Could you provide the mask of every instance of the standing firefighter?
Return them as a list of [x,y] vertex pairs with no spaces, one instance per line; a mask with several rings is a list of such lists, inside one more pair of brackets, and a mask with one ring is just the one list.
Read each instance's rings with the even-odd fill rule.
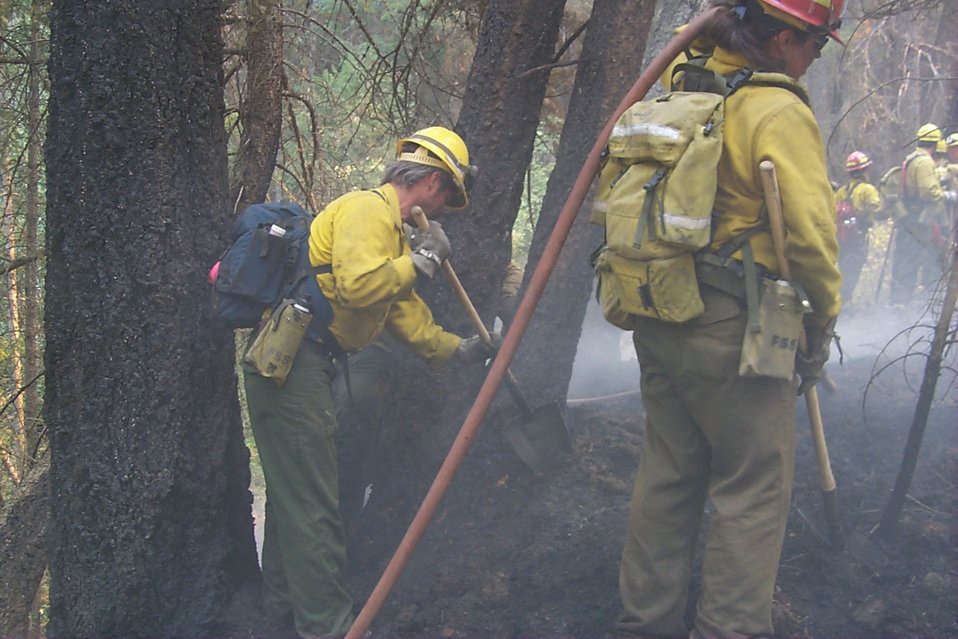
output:
[[[690,633],[684,622],[694,552],[707,499],[713,505],[702,569],[701,592],[690,637],[701,639],[725,639],[772,636],[772,599],[789,506],[794,464],[796,392],[793,368],[809,383],[815,380],[828,356],[832,330],[840,305],[833,193],[828,179],[820,133],[803,89],[796,82],[818,56],[839,22],[840,0],[720,0],[712,4],[726,7],[705,33],[718,45],[704,67],[730,79],[748,77],[743,68],[757,72],[726,98],[711,243],[696,256],[698,287],[705,311],[682,323],[636,315],[633,338],[641,370],[641,391],[647,414],[646,437],[634,487],[628,531],[620,565],[620,592],[623,610],[617,629],[625,637],[686,637]],[[744,270],[773,277],[779,274],[765,209],[758,164],[769,159],[777,166],[788,236],[785,251],[796,287],[804,289],[813,311],[804,317],[810,347],[807,356],[789,357],[785,377],[740,375],[744,337],[750,326]],[[738,247],[718,261],[706,258]]]
[[467,147],[458,135],[442,127],[428,127],[398,142],[396,160],[387,166],[380,188],[353,192],[334,200],[310,224],[309,260],[318,271],[318,287],[334,308],[329,331],[338,345],[315,339],[303,340],[283,386],[247,368],[244,375],[250,418],[265,477],[267,492],[265,533],[262,556],[265,610],[270,617],[293,624],[302,638],[342,635],[354,620],[352,602],[343,585],[345,550],[343,524],[338,504],[337,428],[331,390],[334,351],[354,352],[371,343],[383,328],[435,367],[453,358],[466,362],[483,361],[490,353],[479,337],[463,339],[436,326],[429,308],[413,290],[418,276],[432,277],[450,252],[450,244],[438,222],[430,222],[430,231],[421,235],[413,251],[402,228],[413,207],[419,205],[430,218],[446,207],[464,208],[472,176]]
[[[952,133],[947,138],[945,142],[946,146],[946,155],[945,174],[942,183],[943,188],[950,191],[958,191],[958,133]],[[953,212],[955,203],[953,201],[952,206]]]
[[868,231],[882,210],[883,206],[882,198],[877,188],[868,181],[868,169],[874,164],[864,152],[854,151],[846,159],[845,167],[849,177],[848,183],[840,187],[836,194],[836,218],[839,246],[839,267],[843,280],[841,294],[846,306],[851,303],[854,291],[866,258],[868,243]]
[[948,202],[955,202],[956,192],[943,189],[936,170],[936,163],[933,155],[942,136],[940,128],[936,124],[928,123],[921,126],[916,133],[917,147],[905,160],[902,167],[901,215],[896,221],[890,303],[903,306],[911,301],[917,286],[926,290],[941,277],[944,247],[952,225],[948,215]]

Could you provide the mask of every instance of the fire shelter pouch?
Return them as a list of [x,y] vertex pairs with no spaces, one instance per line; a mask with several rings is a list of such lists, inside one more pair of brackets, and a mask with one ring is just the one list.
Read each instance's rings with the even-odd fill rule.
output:
[[280,387],[284,384],[313,316],[304,306],[289,299],[284,299],[271,315],[268,321],[260,330],[244,357],[244,364],[263,377],[272,378]]
[[595,268],[598,278],[597,299],[608,322],[626,330],[633,330],[635,316],[653,318],[665,321],[680,323],[694,318],[704,313],[704,305],[699,292],[692,253],[684,253],[673,257],[640,261],[627,258],[607,249],[597,256]]
[[779,379],[790,379],[794,376],[795,359],[801,333],[803,329],[803,316],[806,311],[800,293],[786,280],[763,279],[758,314],[758,327],[750,326],[746,328],[741,354],[738,375],[744,377],[769,377]]

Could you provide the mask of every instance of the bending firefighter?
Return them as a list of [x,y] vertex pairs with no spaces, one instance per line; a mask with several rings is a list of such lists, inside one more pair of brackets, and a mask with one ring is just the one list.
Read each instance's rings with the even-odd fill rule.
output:
[[312,266],[330,265],[316,276],[320,290],[333,306],[333,317],[328,330],[338,344],[329,344],[316,337],[303,341],[283,386],[246,368],[244,375],[250,418],[265,477],[267,497],[262,562],[265,610],[277,622],[292,626],[301,638],[343,635],[354,619],[353,604],[343,584],[345,549],[343,523],[338,504],[337,426],[331,388],[334,373],[333,352],[355,352],[371,343],[384,328],[424,360],[437,367],[454,358],[467,362],[482,362],[491,354],[479,337],[465,339],[444,330],[434,322],[431,311],[413,289],[419,276],[432,277],[450,253],[450,244],[438,222],[431,221],[429,232],[420,234],[416,248],[410,246],[402,224],[418,204],[430,218],[439,214],[444,207],[464,208],[473,173],[465,143],[453,131],[432,126],[399,141],[396,160],[387,166],[380,187],[346,194],[332,202],[311,222],[308,253]]
[[[717,45],[704,66],[724,77],[731,91],[726,98],[711,243],[695,255],[696,279],[704,310],[686,321],[668,321],[651,316],[635,316],[633,338],[641,370],[641,392],[647,415],[646,438],[635,482],[619,580],[623,610],[617,628],[623,637],[689,637],[696,639],[740,639],[772,636],[772,600],[790,501],[794,466],[797,371],[805,385],[814,383],[828,357],[832,330],[840,305],[834,197],[828,178],[820,132],[804,89],[797,83],[838,28],[841,0],[720,0],[712,4],[726,7],[703,34]],[[787,371],[777,377],[757,373],[741,374],[743,345],[751,327],[749,271],[757,276],[765,297],[783,289],[803,290],[812,310],[803,317],[810,347],[806,355],[787,355]],[[779,275],[759,178],[759,163],[770,159],[777,169],[787,230],[785,254],[791,270],[792,286],[773,280]],[[694,554],[707,500],[712,506],[704,553],[700,594],[690,630],[685,620]],[[792,313],[800,327],[801,310]]]
[[869,229],[878,219],[883,207],[883,200],[878,190],[868,179],[868,170],[874,164],[864,152],[854,151],[846,159],[845,167],[849,177],[849,182],[840,187],[836,193],[837,228],[839,247],[839,267],[843,280],[841,294],[846,306],[851,303],[854,291],[867,255]]

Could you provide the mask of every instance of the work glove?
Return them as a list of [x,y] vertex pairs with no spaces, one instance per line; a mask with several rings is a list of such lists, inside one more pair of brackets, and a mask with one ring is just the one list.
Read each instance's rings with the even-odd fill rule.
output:
[[451,253],[451,245],[439,222],[430,220],[428,231],[418,233],[409,240],[413,248],[412,259],[417,270],[431,279],[440,267],[442,262],[446,260]]
[[822,326],[809,321],[806,325],[806,347],[804,351],[799,351],[796,355],[796,362],[795,369],[800,377],[800,383],[798,389],[798,395],[802,395],[820,381],[824,374],[823,367],[829,359],[832,339],[836,336],[834,330],[836,319],[834,318]]
[[454,357],[458,360],[465,363],[477,363],[484,362],[495,355],[502,341],[501,335],[496,332],[490,334],[491,344],[485,342],[481,336],[477,335],[461,339],[460,343],[455,352]]

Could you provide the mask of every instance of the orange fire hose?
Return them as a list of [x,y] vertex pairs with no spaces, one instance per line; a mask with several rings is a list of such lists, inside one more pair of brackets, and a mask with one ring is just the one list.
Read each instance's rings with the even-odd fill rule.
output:
[[484,381],[448,453],[422,503],[393,556],[344,639],[362,639],[410,559],[471,444],[517,350],[522,337],[542,294],[580,207],[600,166],[600,158],[617,118],[634,103],[642,99],[672,61],[688,48],[708,22],[724,8],[715,7],[696,17],[685,30],[675,36],[652,61],[626,94],[599,135],[584,163],[561,211],[538,264],[535,269],[508,331]]

